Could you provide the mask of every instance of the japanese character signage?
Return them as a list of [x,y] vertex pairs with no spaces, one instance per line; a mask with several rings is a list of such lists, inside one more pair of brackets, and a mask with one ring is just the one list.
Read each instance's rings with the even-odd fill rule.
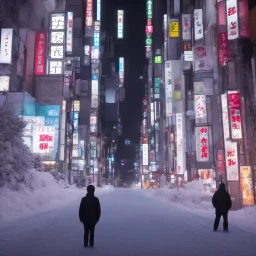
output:
[[86,6],[85,21],[85,26],[88,27],[92,27],[93,25],[93,0],[86,0]]
[[207,123],[207,115],[206,100],[206,96],[204,95],[194,95],[194,105],[195,103],[194,109],[195,113],[196,123]]
[[241,116],[241,108],[240,93],[236,91],[229,91],[228,94],[228,102],[230,118],[231,137],[233,139],[242,139],[242,135]]
[[53,126],[36,126],[35,131],[35,135],[33,136],[34,144],[34,153],[47,154],[53,151],[54,149],[54,139],[55,127]]
[[11,28],[2,28],[1,31],[1,36],[0,53],[0,63],[3,64],[11,64],[12,62],[12,49],[13,33],[13,29]]
[[220,32],[219,35],[219,64],[222,66],[226,65],[228,60],[229,60],[229,44],[227,32]]
[[222,114],[222,118],[223,130],[224,144],[227,139],[230,139],[229,121],[229,117],[227,101],[227,94],[225,93],[226,94],[222,94],[221,97]]
[[226,141],[225,144],[226,165],[227,175],[227,181],[238,181],[239,179],[239,174],[238,155],[237,144],[236,142]]
[[97,131],[97,116],[93,115],[91,115],[90,118],[90,132],[92,133],[96,133]]
[[183,41],[190,41],[191,39],[191,15],[189,14],[182,14],[182,37]]
[[196,151],[197,161],[200,162],[207,162],[210,160],[209,153],[209,127],[207,126],[203,126],[201,127],[196,127],[196,133],[195,131],[196,139]]
[[124,17],[124,11],[122,10],[118,10],[117,13],[117,38],[119,39],[123,39],[123,30],[124,24],[123,26],[124,19],[123,21]]
[[166,61],[165,64],[165,91],[166,115],[167,118],[172,116],[173,108],[172,110],[173,96],[173,89],[172,78],[171,61]]
[[194,36],[195,40],[199,40],[204,38],[203,20],[203,14],[202,9],[195,9],[194,12]]
[[124,59],[123,57],[119,57],[119,84],[124,84]]
[[169,24],[169,37],[172,38],[178,38],[179,36],[179,21],[177,20],[171,20],[171,22]]
[[238,11],[237,0],[227,0],[226,3],[226,10],[227,22],[227,26],[228,40],[233,40],[238,38],[239,36],[238,17]]
[[144,144],[142,144],[142,162],[143,166],[147,166],[149,164],[148,161],[149,156],[147,155],[149,155],[148,152],[148,143]]
[[45,55],[46,37],[46,32],[44,31],[40,31],[42,32],[38,32],[36,36],[35,56],[35,69],[34,71],[35,75],[44,75],[45,73]]
[[67,15],[67,21],[66,38],[66,52],[72,53],[73,43],[73,14],[72,12],[68,12]]
[[239,19],[239,29],[240,37],[250,38],[250,26],[249,15],[248,0],[239,0],[238,5],[239,3],[239,15],[238,13]]
[[251,166],[240,166],[240,180],[242,196],[243,205],[251,206],[254,205],[254,195],[253,190],[254,192],[252,177],[253,176],[252,173]]
[[183,128],[183,117],[182,113],[177,113],[176,116],[176,150],[177,154],[176,161],[176,174],[184,174],[184,158],[185,160],[184,151],[184,147]]
[[[48,71],[49,75],[61,75],[63,72],[63,61],[65,48],[65,14],[63,13],[52,13],[51,16],[50,32],[48,33],[50,34],[49,39],[50,39],[49,52],[48,66],[49,70]],[[72,36],[68,35],[68,34],[70,27],[67,27],[67,32],[66,39],[70,41],[66,41],[71,47],[72,45]],[[67,21],[70,17],[71,16],[67,16]]]
[[147,0],[146,3],[146,7],[147,19],[152,19],[153,17],[153,0]]
[[213,48],[210,46],[198,45],[194,47],[193,56],[194,71],[196,72],[200,71],[212,71],[214,67],[213,58],[214,60],[213,53]]

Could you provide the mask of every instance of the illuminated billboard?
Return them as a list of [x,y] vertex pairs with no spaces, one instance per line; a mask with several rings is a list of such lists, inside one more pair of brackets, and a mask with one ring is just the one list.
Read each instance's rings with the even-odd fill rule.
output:
[[117,13],[117,38],[119,39],[123,39],[123,32],[124,24],[123,26],[124,18],[124,11],[122,10],[118,10]]
[[124,59],[125,58],[121,57],[119,59],[119,84],[123,84],[124,82]]
[[97,0],[97,9],[96,13],[97,11],[97,16],[96,17],[97,21],[100,21],[101,19],[101,0]]

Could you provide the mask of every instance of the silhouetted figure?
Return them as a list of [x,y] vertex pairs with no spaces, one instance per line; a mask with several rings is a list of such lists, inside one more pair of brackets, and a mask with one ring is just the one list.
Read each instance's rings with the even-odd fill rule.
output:
[[95,188],[93,185],[88,185],[87,188],[87,194],[86,196],[82,198],[80,205],[79,212],[79,217],[82,224],[83,222],[84,228],[84,246],[87,247],[88,245],[88,240],[89,238],[90,246],[93,247],[94,243],[94,235],[95,227],[100,218],[101,214],[101,210],[100,203],[98,198],[94,196]]
[[214,231],[217,231],[219,224],[221,216],[223,216],[223,229],[224,231],[228,231],[228,212],[231,208],[232,207],[232,203],[230,195],[226,190],[224,182],[219,185],[219,188],[214,194],[212,198],[212,204],[216,210],[216,215],[214,225]]

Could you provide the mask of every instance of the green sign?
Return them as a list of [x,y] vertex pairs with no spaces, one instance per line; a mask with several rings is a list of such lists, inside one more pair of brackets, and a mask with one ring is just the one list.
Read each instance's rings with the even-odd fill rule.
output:
[[154,59],[154,63],[157,64],[161,64],[162,62],[162,56],[155,56]]
[[148,19],[152,19],[153,17],[153,0],[147,0],[146,5],[147,13],[147,17]]
[[146,42],[145,40],[146,46],[152,46],[152,38],[148,37],[150,38],[146,38]]
[[154,93],[156,94],[160,94],[160,79],[161,78],[157,77],[155,78],[154,79]]

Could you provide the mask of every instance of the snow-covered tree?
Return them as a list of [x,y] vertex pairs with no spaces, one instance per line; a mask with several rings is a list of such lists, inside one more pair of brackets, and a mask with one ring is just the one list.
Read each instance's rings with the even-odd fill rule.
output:
[[33,166],[34,157],[30,150],[24,143],[22,138],[23,134],[23,130],[26,125],[24,121],[17,116],[13,107],[8,104],[4,104],[0,109],[0,187],[4,185],[8,185],[11,189],[16,189],[19,183],[25,183],[27,171]]

